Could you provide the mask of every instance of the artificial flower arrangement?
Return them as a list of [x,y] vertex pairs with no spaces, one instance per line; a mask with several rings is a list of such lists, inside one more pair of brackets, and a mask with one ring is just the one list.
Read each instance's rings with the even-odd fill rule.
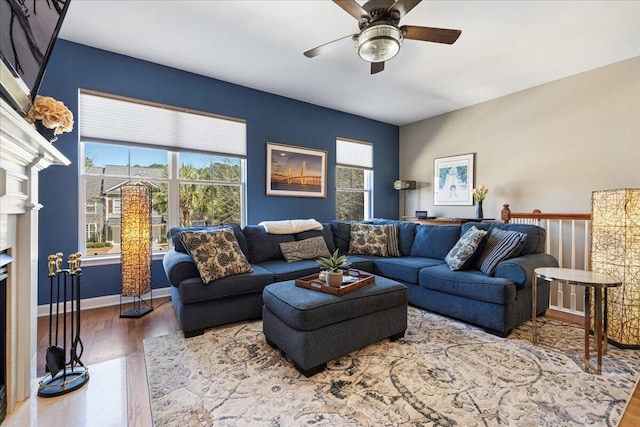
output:
[[474,200],[480,202],[484,200],[489,189],[482,185],[480,187],[476,188],[473,189],[473,194]]
[[58,101],[51,97],[36,96],[32,106],[27,115],[27,119],[31,124],[39,120],[46,128],[54,130],[55,136],[64,132],[69,132],[73,129],[74,121],[72,112],[67,108],[63,102]]

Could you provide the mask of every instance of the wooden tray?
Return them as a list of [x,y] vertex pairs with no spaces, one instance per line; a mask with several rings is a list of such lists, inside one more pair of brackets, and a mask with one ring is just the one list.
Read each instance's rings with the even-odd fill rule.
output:
[[344,272],[344,277],[356,277],[358,280],[352,283],[343,284],[340,288],[328,286],[326,282],[319,279],[319,273],[314,274],[300,278],[295,280],[295,286],[301,287],[338,296],[340,296],[364,286],[373,283],[375,280],[375,276],[371,274],[353,269]]

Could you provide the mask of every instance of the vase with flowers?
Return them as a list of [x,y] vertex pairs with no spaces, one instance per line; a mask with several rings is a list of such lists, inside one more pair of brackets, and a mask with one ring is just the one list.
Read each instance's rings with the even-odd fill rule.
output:
[[32,123],[41,135],[51,142],[55,141],[58,135],[64,132],[69,132],[73,129],[74,121],[73,115],[63,102],[58,101],[51,97],[40,96],[36,96],[32,106],[27,115],[27,120]]
[[483,208],[482,206],[489,188],[487,188],[483,185],[479,187],[473,189],[473,196],[476,203],[476,218],[481,219],[483,218]]

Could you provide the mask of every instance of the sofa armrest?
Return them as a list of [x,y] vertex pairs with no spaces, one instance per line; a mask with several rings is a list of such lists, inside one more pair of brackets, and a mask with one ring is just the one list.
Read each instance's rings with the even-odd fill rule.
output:
[[177,251],[171,248],[163,257],[163,265],[165,273],[169,281],[173,286],[178,287],[180,283],[185,279],[192,278],[200,278],[200,275],[191,255]]
[[558,267],[558,262],[554,257],[548,254],[544,254],[536,253],[509,259],[502,262],[498,265],[495,271],[495,277],[505,278],[514,282],[518,291],[526,286],[531,287],[533,282],[534,270],[540,267]]

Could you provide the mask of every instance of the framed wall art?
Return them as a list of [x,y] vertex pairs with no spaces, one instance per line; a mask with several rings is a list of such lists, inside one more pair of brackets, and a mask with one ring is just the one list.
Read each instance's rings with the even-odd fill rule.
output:
[[434,205],[473,205],[474,167],[475,153],[438,158],[434,158]]
[[266,194],[276,196],[313,197],[326,198],[327,172],[327,152],[325,151],[268,142],[267,146],[266,167]]

